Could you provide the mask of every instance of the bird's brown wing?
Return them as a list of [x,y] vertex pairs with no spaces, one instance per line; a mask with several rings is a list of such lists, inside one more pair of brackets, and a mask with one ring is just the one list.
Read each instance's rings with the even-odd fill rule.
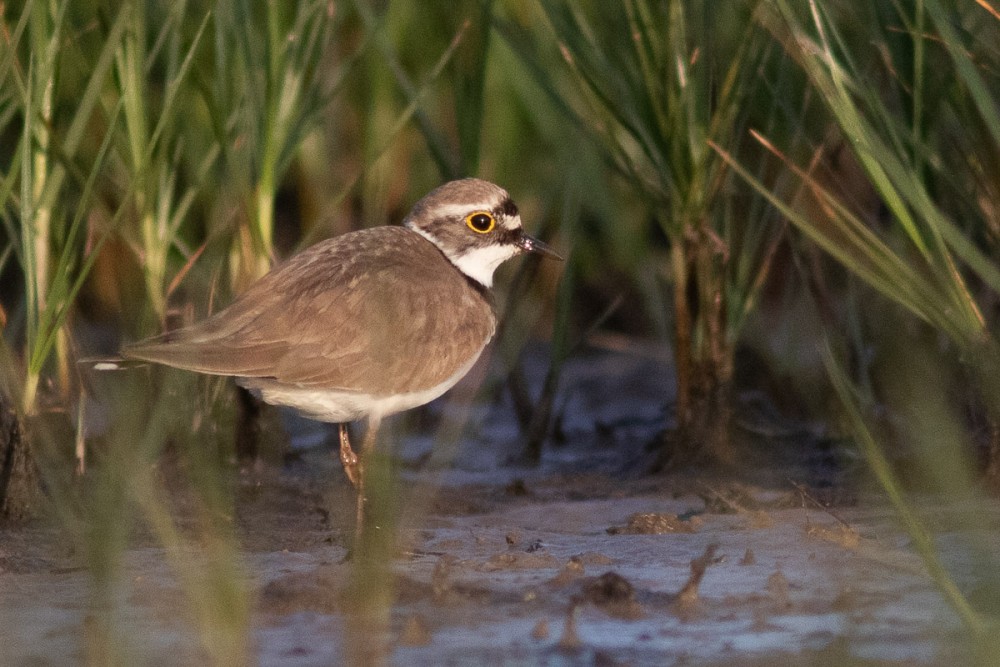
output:
[[494,331],[494,320],[488,298],[469,284],[435,247],[415,233],[400,227],[382,227],[337,237],[311,247],[263,277],[229,307],[202,322],[123,348],[127,356],[200,372],[249,378],[267,378],[292,386],[355,391],[380,395],[431,388],[453,375],[488,341]]

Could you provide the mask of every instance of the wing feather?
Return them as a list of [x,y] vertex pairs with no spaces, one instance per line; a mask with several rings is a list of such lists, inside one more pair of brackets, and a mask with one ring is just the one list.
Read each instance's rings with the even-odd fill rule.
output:
[[259,280],[230,306],[202,322],[128,346],[122,352],[128,356],[200,372],[244,378],[265,378],[287,385],[379,394],[426,389],[446,380],[482,349],[494,332],[493,308],[484,294],[471,285],[437,248],[414,232],[400,227],[379,227],[333,238],[307,249]]

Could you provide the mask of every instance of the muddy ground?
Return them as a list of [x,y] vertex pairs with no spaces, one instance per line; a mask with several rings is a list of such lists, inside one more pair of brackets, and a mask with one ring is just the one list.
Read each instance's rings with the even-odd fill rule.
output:
[[[393,563],[395,600],[386,641],[390,665],[803,665],[807,664],[956,665],[973,659],[960,622],[936,589],[884,499],[864,481],[863,466],[843,443],[831,443],[818,426],[771,419],[766,409],[744,411],[745,457],[736,470],[648,474],[649,450],[664,422],[671,384],[668,365],[654,354],[593,349],[572,361],[561,384],[558,433],[537,468],[518,464],[521,439],[506,398],[473,404],[470,412],[460,397],[438,402],[420,422],[432,425],[426,433],[395,435],[401,516],[399,554]],[[318,425],[293,420],[289,425],[299,452],[287,465],[244,472],[235,524],[240,546],[237,565],[253,596],[249,654],[261,665],[329,665],[342,663],[345,625],[342,595],[352,567],[345,561],[352,528],[352,493]],[[84,663],[92,611],[92,577],[59,529],[37,525],[0,530],[0,665],[64,665]],[[154,665],[201,665],[210,659],[199,640],[196,613],[163,547],[140,531],[125,555],[117,615],[131,662]],[[969,596],[989,595],[981,554],[1000,554],[1000,507],[975,507],[978,532],[964,531],[970,508],[925,502],[918,507],[933,525],[944,562]],[[443,445],[433,429],[469,419],[454,447]]]

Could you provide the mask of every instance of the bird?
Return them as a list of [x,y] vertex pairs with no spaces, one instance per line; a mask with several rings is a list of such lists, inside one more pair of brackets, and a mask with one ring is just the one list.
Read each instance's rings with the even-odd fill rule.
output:
[[[401,223],[353,231],[321,241],[275,266],[218,313],[188,326],[123,346],[124,357],[212,375],[229,376],[266,403],[293,408],[306,417],[338,425],[340,461],[357,494],[357,532],[362,530],[366,502],[364,467],[383,418],[430,402],[450,389],[471,369],[496,332],[498,321],[492,297],[494,271],[505,261],[527,252],[562,260],[555,250],[524,231],[518,209],[507,190],[482,179],[468,178],[443,183],[418,201]],[[351,445],[347,424],[361,420],[368,422],[359,457]]]

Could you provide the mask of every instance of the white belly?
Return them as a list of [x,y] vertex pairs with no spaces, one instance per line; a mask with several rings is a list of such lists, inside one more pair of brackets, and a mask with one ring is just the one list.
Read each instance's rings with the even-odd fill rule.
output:
[[[321,421],[333,423],[347,423],[371,416],[377,419],[425,404],[439,397],[465,376],[478,359],[482,352],[482,347],[470,360],[442,383],[427,389],[407,393],[381,396],[335,389],[325,389],[273,383],[253,388],[263,400],[270,404],[294,408],[306,416]],[[251,381],[246,384],[258,384]]]

